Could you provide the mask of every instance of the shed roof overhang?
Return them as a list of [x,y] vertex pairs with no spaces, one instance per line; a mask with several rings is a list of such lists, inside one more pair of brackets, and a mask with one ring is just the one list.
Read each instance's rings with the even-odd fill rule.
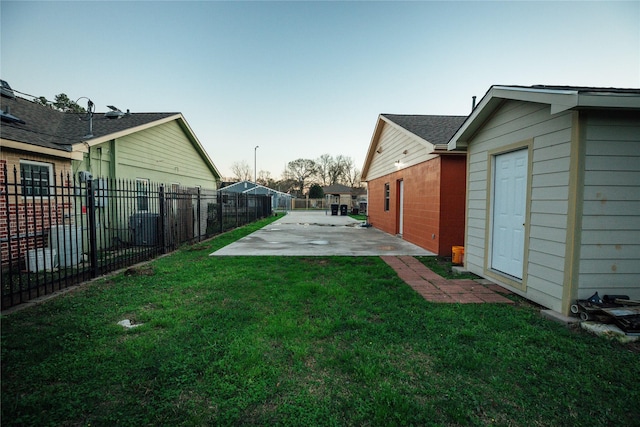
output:
[[448,150],[455,150],[462,151],[466,150],[469,141],[477,131],[496,110],[507,100],[516,100],[550,105],[550,113],[554,114],[573,109],[640,109],[640,90],[634,89],[629,90],[609,88],[545,87],[492,86],[457,132],[453,136],[448,144]]

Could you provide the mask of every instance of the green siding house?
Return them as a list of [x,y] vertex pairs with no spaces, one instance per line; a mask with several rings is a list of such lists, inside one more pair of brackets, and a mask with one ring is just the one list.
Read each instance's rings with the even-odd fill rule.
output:
[[[94,227],[101,247],[108,247],[114,242],[131,242],[132,218],[136,215],[158,215],[161,207],[157,199],[154,205],[147,196],[151,184],[164,184],[171,197],[162,207],[175,231],[164,240],[171,241],[177,234],[191,236],[206,233],[207,205],[201,199],[197,207],[189,195],[197,193],[215,197],[221,175],[181,113],[138,113],[122,112],[116,109],[106,113],[78,113],[62,112],[24,98],[2,96],[0,100],[2,119],[0,134],[0,188],[9,188],[16,192],[9,208],[16,212],[38,212],[38,223],[29,238],[33,240],[33,247],[41,246],[50,228],[60,226],[88,230],[86,208],[89,203],[83,195],[84,180],[90,174],[97,183],[96,192],[99,198],[94,204],[99,208]],[[10,253],[18,257],[17,241],[2,246],[2,261]],[[17,235],[27,235],[27,224],[22,221],[13,232]],[[45,191],[41,199],[24,197],[30,191]],[[7,229],[0,219],[0,239],[8,239]],[[0,216],[6,225],[7,210],[0,207]],[[63,190],[74,186],[74,193]],[[177,195],[179,191],[184,194],[181,199]],[[129,199],[120,200],[116,194]],[[63,209],[66,215],[60,216]]]
[[124,113],[118,118],[110,118],[106,115],[93,118],[93,136],[85,139],[77,149],[83,151],[83,160],[74,162],[74,171],[88,171],[95,177],[150,181],[187,187],[199,187],[216,190],[220,179],[220,174],[181,113]]
[[[11,123],[3,120],[2,133],[3,150],[10,150],[15,158],[25,159],[51,169],[52,174],[70,170],[77,177],[78,172],[86,171],[96,178],[111,178],[129,180],[143,179],[153,182],[217,190],[220,179],[220,173],[181,113],[133,113],[116,110],[105,113],[84,114],[64,113],[19,97],[11,99],[2,97],[2,111],[9,111],[21,121]],[[58,159],[66,159],[67,166],[62,167]]]

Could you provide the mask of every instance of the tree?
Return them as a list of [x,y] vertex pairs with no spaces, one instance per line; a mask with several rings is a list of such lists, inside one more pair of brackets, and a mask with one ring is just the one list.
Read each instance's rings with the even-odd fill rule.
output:
[[319,184],[315,183],[310,186],[309,191],[309,198],[316,199],[320,199],[324,197],[324,192],[322,188]]
[[266,187],[272,188],[275,189],[277,184],[276,180],[274,180],[271,176],[271,172],[262,170],[258,172],[257,183]]
[[239,181],[237,182],[244,181],[251,181],[252,176],[251,173],[251,169],[246,161],[242,160],[244,161],[238,162],[234,162],[231,167],[231,171],[233,174],[234,180]]
[[67,95],[63,93],[61,93],[55,96],[55,101],[53,102],[48,101],[43,95],[34,99],[34,102],[43,105],[47,106],[51,106],[56,109],[63,112],[80,113],[84,113],[87,111],[74,101],[69,99]]
[[362,186],[361,183],[361,173],[359,169],[355,167],[351,167],[346,176],[346,181],[347,185],[353,188],[358,188]]
[[51,103],[43,96],[41,96],[39,97],[34,99],[34,103],[42,105],[51,107]]
[[305,182],[308,178],[312,177],[317,171],[317,164],[313,160],[307,159],[298,159],[288,163],[287,168],[288,172],[291,174],[291,178],[295,180],[299,183],[300,195],[302,195],[304,190]]
[[292,179],[282,179],[284,180],[277,181],[274,186],[273,188],[284,193],[286,193],[291,194],[299,184],[296,180]]
[[82,113],[86,111],[84,108],[79,105],[74,101],[70,100],[66,94],[62,93],[55,96],[55,100],[52,105],[59,110],[65,112]]
[[345,175],[350,166],[353,162],[351,158],[340,155],[338,155],[330,166],[329,171],[329,182],[331,185],[342,182]]
[[329,154],[323,154],[316,160],[317,168],[317,175],[319,182],[323,185],[327,185],[328,180],[329,176],[329,170],[334,161],[333,157]]

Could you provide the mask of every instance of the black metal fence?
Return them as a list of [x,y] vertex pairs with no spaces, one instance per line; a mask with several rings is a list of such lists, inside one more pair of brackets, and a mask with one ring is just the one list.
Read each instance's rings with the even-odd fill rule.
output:
[[10,307],[118,269],[132,265],[171,251],[184,244],[193,243],[220,233],[271,215],[271,198],[265,195],[226,193],[214,190],[182,187],[145,182],[99,178],[80,181],[75,176],[41,177],[42,171],[13,171],[13,179],[8,175],[5,163],[3,178],[0,182],[0,232],[2,309]]

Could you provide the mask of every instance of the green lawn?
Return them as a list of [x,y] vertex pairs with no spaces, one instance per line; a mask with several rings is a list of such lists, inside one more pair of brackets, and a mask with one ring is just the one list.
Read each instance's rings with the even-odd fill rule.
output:
[[366,221],[367,219],[367,215],[359,214],[349,214],[348,216],[354,219],[361,221]]
[[[378,257],[207,257],[213,251],[265,224],[269,219],[94,283],[40,305],[2,318],[2,425],[72,426],[243,425],[395,425],[624,426],[637,425],[640,418],[640,353],[634,348],[545,321],[531,305],[453,305],[428,303],[406,285]],[[116,323],[127,318],[142,326],[127,330]]]

